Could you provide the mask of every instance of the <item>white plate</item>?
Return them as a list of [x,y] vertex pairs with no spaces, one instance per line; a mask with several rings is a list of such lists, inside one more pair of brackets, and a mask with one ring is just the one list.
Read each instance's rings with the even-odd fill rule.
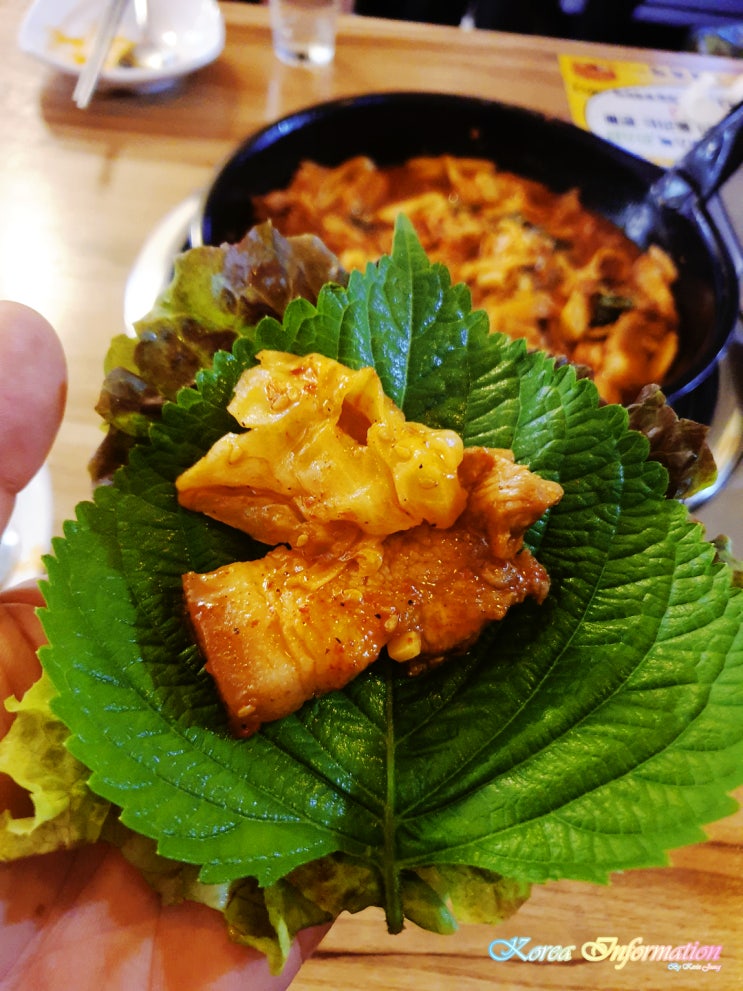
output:
[[53,499],[48,469],[45,465],[19,494],[8,526],[0,538],[0,590],[38,577],[43,573],[42,556],[50,550],[52,531]]
[[[157,44],[168,56],[167,65],[160,69],[115,66],[104,68],[101,78],[101,88],[125,89],[143,92],[164,88],[180,77],[196,70],[215,60],[224,48],[225,29],[223,16],[215,0],[150,0],[150,27],[148,42]],[[20,28],[18,42],[21,49],[60,71],[74,76],[78,75],[90,46],[103,4],[98,0],[35,0]],[[141,41],[136,25],[132,3],[127,6],[117,34],[116,44]]]
[[137,335],[133,324],[148,313],[153,306],[158,296],[169,284],[173,275],[173,265],[175,257],[188,246],[190,227],[202,197],[200,191],[181,202],[162,219],[148,236],[135,260],[128,277],[124,297],[124,317],[126,332],[133,337]]

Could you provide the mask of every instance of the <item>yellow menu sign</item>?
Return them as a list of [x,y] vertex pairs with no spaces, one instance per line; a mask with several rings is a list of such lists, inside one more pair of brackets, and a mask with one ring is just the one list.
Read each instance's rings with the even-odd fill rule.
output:
[[702,137],[710,125],[725,115],[742,97],[743,74],[695,72],[683,67],[651,66],[643,63],[592,59],[570,55],[560,55],[560,65],[573,122],[636,155],[665,166],[671,165]]

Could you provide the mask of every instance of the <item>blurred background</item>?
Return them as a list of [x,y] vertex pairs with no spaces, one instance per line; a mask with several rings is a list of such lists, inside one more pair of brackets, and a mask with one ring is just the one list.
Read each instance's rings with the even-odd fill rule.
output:
[[[347,0],[346,7],[361,15],[455,25],[475,26],[489,29],[680,51],[688,50],[730,57],[743,57],[743,0]],[[242,0],[259,4],[263,0]]]

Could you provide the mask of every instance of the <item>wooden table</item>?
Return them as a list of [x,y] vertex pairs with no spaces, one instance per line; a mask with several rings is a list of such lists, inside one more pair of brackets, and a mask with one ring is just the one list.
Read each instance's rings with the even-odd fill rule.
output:
[[[102,435],[93,409],[102,377],[102,361],[110,336],[121,331],[124,293],[129,270],[149,232],[168,213],[200,189],[235,144],[264,123],[296,108],[337,96],[396,89],[444,90],[501,99],[568,119],[567,101],[557,62],[557,53],[629,58],[661,64],[740,71],[740,64],[680,54],[639,52],[538,38],[343,17],[335,65],[322,71],[287,68],[274,60],[264,8],[226,3],[227,45],[220,59],[168,93],[146,97],[99,95],[86,113],[76,109],[71,100],[72,82],[19,52],[15,41],[22,11],[8,0],[0,0],[0,47],[4,78],[0,127],[0,295],[29,303],[48,317],[59,330],[70,364],[70,392],[66,419],[49,461],[55,499],[54,530],[89,493],[86,463]],[[292,987],[300,991],[316,988],[437,989],[511,988],[612,989],[738,989],[743,986],[743,816],[739,813],[708,828],[709,842],[674,853],[671,868],[633,872],[617,877],[605,888],[561,881],[541,887],[515,918],[498,927],[465,927],[453,938],[435,937],[411,928],[399,937],[387,937],[381,917],[373,911],[339,921]],[[618,970],[608,963],[495,963],[487,952],[493,939],[529,936],[532,944],[577,945],[600,936],[615,936],[622,942],[723,944],[721,972],[669,971],[661,964],[634,964]]]

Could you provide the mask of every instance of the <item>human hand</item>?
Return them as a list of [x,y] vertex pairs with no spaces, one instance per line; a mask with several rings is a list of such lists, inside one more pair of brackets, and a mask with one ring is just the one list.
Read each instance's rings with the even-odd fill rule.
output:
[[[25,487],[44,462],[58,430],[65,404],[67,377],[65,358],[61,344],[51,326],[35,311],[15,303],[0,300],[0,534],[4,530],[10,517],[17,493]],[[42,639],[41,627],[34,610],[42,602],[37,588],[24,587],[0,594],[0,700],[12,694],[19,698],[40,673],[36,650]],[[0,780],[0,800],[4,808],[12,798],[7,780]],[[12,718],[0,704],[0,736],[6,732]]]
[[[286,987],[327,930],[321,926],[299,934],[281,977],[271,977],[264,957],[229,941],[222,916],[205,906],[189,903],[165,907],[136,870],[113,848],[100,843],[78,849],[30,858],[0,866],[0,991],[27,991],[30,987],[51,991],[171,991],[280,991]],[[34,311],[14,303],[0,302],[0,533],[7,523],[16,496],[46,459],[63,415],[67,379],[63,349],[51,326]],[[36,652],[44,637],[34,610],[42,601],[36,588],[19,588],[0,594],[0,697],[21,696],[41,672]],[[27,814],[28,796],[0,774],[0,806],[17,816]],[[12,717],[0,704],[0,737],[8,730]]]

